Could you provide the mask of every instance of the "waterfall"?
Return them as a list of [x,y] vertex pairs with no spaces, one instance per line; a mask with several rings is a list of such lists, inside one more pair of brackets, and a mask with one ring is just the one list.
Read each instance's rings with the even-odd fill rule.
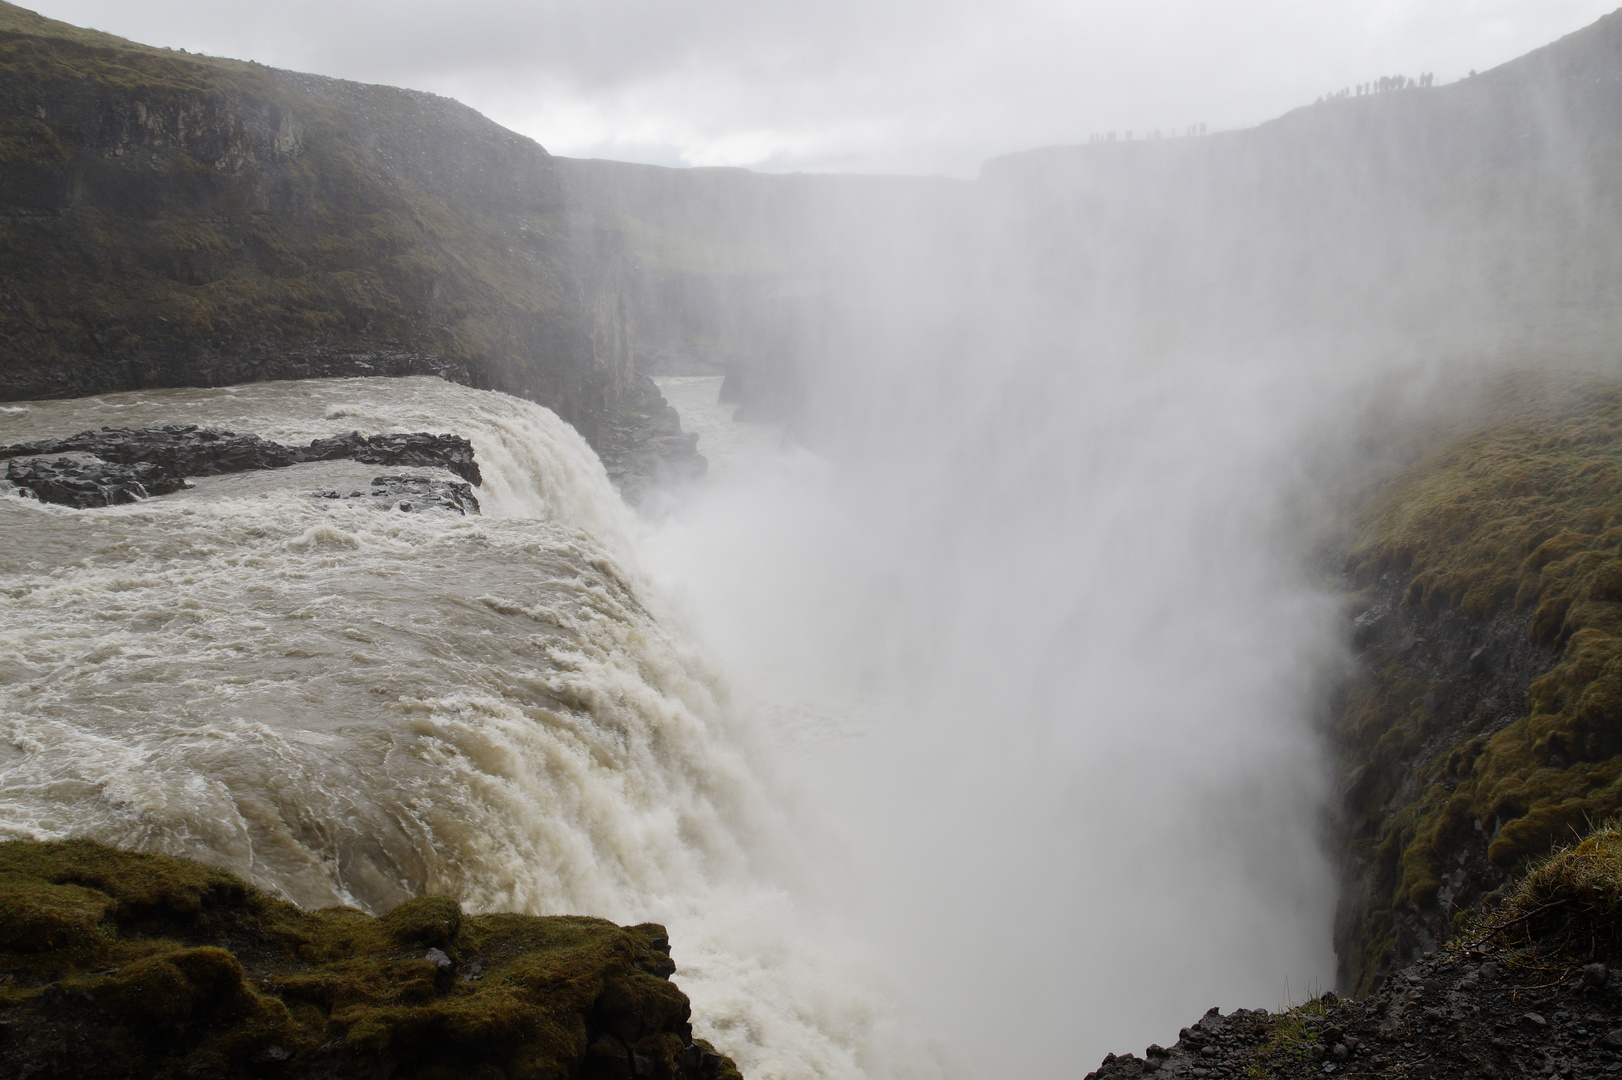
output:
[[468,909],[597,914],[624,922],[665,921],[673,932],[681,987],[694,998],[696,1028],[734,1054],[751,1078],[867,1075],[887,1017],[882,996],[830,967],[784,883],[797,872],[795,831],[769,790],[770,765],[715,674],[636,561],[644,532],[583,440],[547,409],[506,396],[421,378],[270,383],[214,390],[164,390],[13,406],[0,420],[0,443],[99,428],[194,422],[294,442],[342,431],[451,431],[471,439],[483,472],[483,517],[390,511],[309,493],[362,488],[382,469],[342,461],[200,479],[182,494],[84,512],[8,496],[0,504],[0,832],[11,837],[79,837],[221,865],[302,906],[352,905],[376,912],[421,892],[455,895]]

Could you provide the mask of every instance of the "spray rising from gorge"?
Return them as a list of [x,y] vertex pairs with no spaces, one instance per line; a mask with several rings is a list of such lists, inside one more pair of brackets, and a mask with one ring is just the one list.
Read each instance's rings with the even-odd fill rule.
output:
[[[1338,567],[1325,557],[1369,483],[1420,456],[1450,420],[1471,415],[1497,372],[1537,361],[1612,371],[1622,213],[1612,179],[1622,19],[1464,83],[1326,102],[1245,133],[1037,151],[989,162],[979,181],[761,175],[558,160],[448,101],[206,59],[191,76],[225,80],[207,109],[108,107],[91,136],[57,65],[38,77],[39,125],[84,147],[78,183],[40,184],[8,256],[29,343],[56,340],[47,314],[84,321],[9,374],[12,398],[169,385],[3,406],[0,445],[110,428],[200,423],[296,445],[342,433],[444,432],[470,439],[483,476],[477,517],[320,497],[366,486],[380,468],[333,461],[210,478],[163,497],[85,510],[0,498],[0,827],[9,837],[80,837],[222,865],[298,904],[385,910],[413,895],[447,893],[471,910],[588,914],[667,923],[696,1028],[755,1078],[1002,1076],[1082,1072],[1105,1051],[1160,1041],[1210,1005],[1271,1007],[1335,983],[1335,788],[1325,737],[1332,686],[1348,662]],[[191,204],[188,171],[223,139],[236,165]],[[99,225],[141,198],[165,206],[161,244],[136,227]],[[198,383],[381,371],[414,377],[305,379],[186,390]],[[649,374],[711,462],[702,479]],[[84,315],[115,261],[129,289]],[[194,117],[226,115],[235,94],[258,104],[215,132]],[[22,273],[54,250],[61,274]]]
[[[979,476],[979,504],[913,502],[964,473],[911,475],[910,495],[842,478],[828,461],[757,436],[649,526],[627,511],[578,437],[535,406],[426,379],[292,382],[214,391],[166,391],[10,407],[4,429],[16,439],[185,419],[297,442],[343,427],[387,431],[443,424],[468,433],[484,469],[484,517],[380,512],[311,496],[364,483],[377,469],[340,461],[208,479],[165,499],[87,512],[6,500],[8,682],[5,825],[14,835],[84,836],[223,864],[304,905],[352,904],[379,911],[420,892],[450,892],[474,910],[577,911],[666,920],[688,945],[682,976],[714,1038],[762,1075],[922,1075],[1006,1056],[1006,1031],[1022,1017],[1064,1032],[1079,1009],[1097,1046],[1136,1026],[1150,1034],[1214,993],[1276,997],[1285,978],[1330,977],[1320,926],[1331,894],[1312,831],[1314,750],[1297,722],[1327,640],[1327,608],[1299,581],[1270,574],[1264,534],[1281,445],[1244,437],[1251,415],[1149,387],[1126,418],[1051,429],[1070,474],[1041,480],[1085,487],[1028,523]],[[1198,429],[1208,462],[1197,478],[1174,466],[1199,415],[1226,417],[1222,430]],[[1167,993],[1138,978],[1189,961],[1210,975]],[[927,511],[957,536],[927,556],[916,533]],[[1073,1036],[1023,1050],[1022,1068],[1057,1061]],[[928,1037],[971,1025],[977,1034],[926,1051]],[[906,1022],[880,1002],[886,989],[909,1004]],[[694,631],[723,665],[718,675],[689,636]]]

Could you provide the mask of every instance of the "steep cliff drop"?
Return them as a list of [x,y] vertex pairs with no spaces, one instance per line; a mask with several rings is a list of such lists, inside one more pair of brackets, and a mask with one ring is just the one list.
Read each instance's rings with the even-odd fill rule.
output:
[[1360,995],[1453,936],[1466,913],[1497,898],[1526,864],[1622,811],[1622,699],[1618,685],[1619,628],[1622,624],[1622,519],[1617,510],[1622,484],[1622,396],[1615,378],[1545,370],[1511,379],[1493,410],[1384,483],[1358,517],[1344,565],[1353,594],[1351,636],[1360,663],[1340,698],[1333,734],[1339,766],[1345,861],[1336,937],[1344,987]]
[[[451,431],[471,440],[482,475],[481,515],[402,511],[374,501],[321,497],[371,483],[381,467],[339,460],[195,479],[190,489],[125,505],[83,509],[43,504],[12,491],[0,500],[0,791],[0,831],[9,838],[87,837],[117,846],[199,859],[307,908],[349,904],[378,913],[422,892],[454,896],[471,912],[587,913],[627,924],[656,920],[670,927],[681,988],[693,998],[695,1031],[735,1057],[747,1076],[862,1076],[886,1013],[875,993],[826,969],[779,881],[793,871],[795,839],[762,780],[764,768],[711,671],[636,566],[639,525],[580,436],[538,405],[425,378],[271,383],[217,390],[167,390],[7,406],[0,416],[0,442],[11,444],[110,426],[137,428],[185,421],[296,445],[340,432]],[[409,470],[438,480],[460,480],[445,470]]]

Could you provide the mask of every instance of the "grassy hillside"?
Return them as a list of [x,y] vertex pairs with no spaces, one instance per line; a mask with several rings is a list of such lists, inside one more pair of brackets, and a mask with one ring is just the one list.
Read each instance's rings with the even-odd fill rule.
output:
[[196,385],[298,375],[433,372],[476,385],[503,388],[550,405],[592,437],[620,398],[636,389],[614,247],[567,210],[553,160],[542,148],[454,102],[424,93],[350,83],[149,47],[71,27],[0,2],[0,343],[10,359],[0,376],[0,397],[13,399],[82,393],[138,385]]

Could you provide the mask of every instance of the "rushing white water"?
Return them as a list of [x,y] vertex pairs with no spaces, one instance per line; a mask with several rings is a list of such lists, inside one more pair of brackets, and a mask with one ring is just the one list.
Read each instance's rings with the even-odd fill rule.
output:
[[640,528],[582,439],[545,408],[427,378],[260,384],[221,390],[160,391],[17,405],[0,414],[0,444],[98,427],[198,422],[294,443],[341,431],[453,431],[472,439],[483,474],[484,517],[389,511],[308,496],[315,489],[364,487],[380,468],[335,462],[198,480],[193,490],[132,505],[79,511],[12,496],[0,500],[0,822],[3,835],[54,838],[74,835],[221,864],[303,905],[353,904],[377,911],[423,891],[457,895],[470,909],[592,913],[624,921],[667,921],[698,1028],[736,1056],[752,1078],[911,1073],[881,1063],[891,1038],[882,1000],[820,958],[783,883],[799,857],[753,752],[714,676],[635,565]]
[[990,410],[922,405],[857,469],[790,444],[770,425],[734,424],[713,378],[663,380],[712,465],[708,478],[666,494],[644,521],[626,509],[583,440],[542,407],[429,379],[310,381],[11,405],[0,416],[0,442],[69,434],[89,427],[199,422],[295,443],[341,431],[451,431],[471,438],[483,473],[483,517],[397,513],[308,495],[363,487],[380,469],[341,461],[201,480],[189,492],[90,512],[0,498],[0,830],[9,835],[91,837],[215,862],[304,904],[351,903],[377,911],[423,890],[457,895],[469,908],[584,913],[668,923],[699,1031],[735,1055],[752,1080],[1083,1072],[1104,1053],[1163,1040],[1210,1004],[1267,1006],[1327,975],[1330,889],[1313,816],[1323,797],[1309,714],[1316,675],[1333,652],[1330,609],[1280,543],[1307,478],[1300,449],[1328,441],[1334,400],[1322,374],[1260,362],[1115,373],[1108,389],[1048,376],[1032,391],[959,395]]

